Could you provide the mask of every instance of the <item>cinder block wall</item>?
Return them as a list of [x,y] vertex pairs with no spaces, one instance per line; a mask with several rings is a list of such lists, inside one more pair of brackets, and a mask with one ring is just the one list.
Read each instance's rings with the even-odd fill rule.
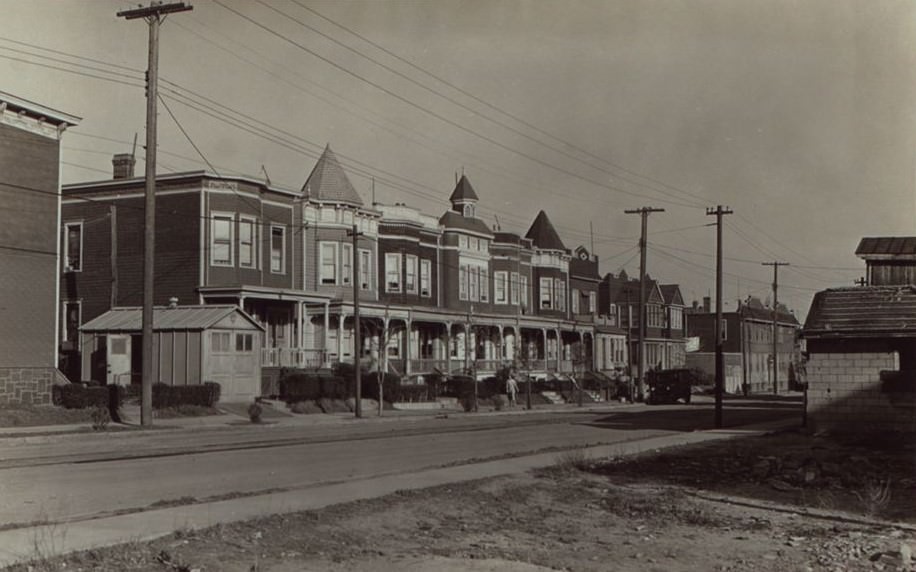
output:
[[51,404],[51,388],[58,375],[56,368],[38,367],[2,367],[0,371],[0,405],[46,405]]
[[880,371],[885,370],[899,370],[899,360],[897,352],[877,352],[873,353],[811,353],[807,365],[809,426],[816,430],[853,431],[916,431],[916,402],[892,402],[890,395],[881,391]]

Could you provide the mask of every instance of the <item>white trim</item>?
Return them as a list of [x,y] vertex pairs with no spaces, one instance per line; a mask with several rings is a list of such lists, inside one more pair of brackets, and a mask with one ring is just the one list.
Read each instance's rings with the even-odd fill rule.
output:
[[[419,292],[421,297],[432,298],[432,293],[431,287],[432,277],[431,260],[424,258],[420,259],[419,282]],[[423,284],[424,268],[426,269],[426,281],[427,283],[425,293],[424,292]]]
[[[372,279],[373,275],[371,263],[373,258],[371,249],[358,249],[360,258],[359,270],[361,275],[365,271],[367,280],[364,285],[362,280],[362,276],[357,276],[357,278],[360,282],[360,290],[372,290]],[[365,260],[362,259],[363,255],[365,255]]]
[[[55,368],[58,364],[58,353],[60,345],[59,331],[60,319],[60,306],[58,302],[60,298],[61,270],[63,259],[61,251],[61,242],[59,236],[55,241],[55,250],[54,279],[55,297],[53,301],[54,313],[53,345],[50,349],[51,353],[51,363]],[[62,202],[60,198],[61,192],[62,168],[62,146],[58,141],[58,159],[57,163],[58,171],[58,178],[56,186],[57,195],[56,204],[56,214],[55,229],[60,229],[62,221]]]
[[[269,233],[269,249],[270,255],[269,268],[270,274],[283,275],[287,273],[286,263],[287,245],[287,225],[271,223]],[[281,254],[281,268],[278,270],[274,270],[273,263],[273,233],[274,229],[278,229],[282,231],[282,246],[280,254]]]
[[[404,291],[403,276],[401,260],[402,258],[401,253],[395,253],[385,252],[385,270],[384,274],[385,280],[385,293],[400,293]],[[389,266],[389,259],[396,260],[396,264],[398,280],[397,286],[393,288],[390,283],[388,277],[391,270]]]
[[[207,226],[203,217],[205,212],[205,193],[199,192],[200,201],[199,208],[200,219],[198,220],[199,226],[199,286],[205,286],[205,268],[207,264],[207,244],[206,242]],[[200,297],[202,302],[202,297]]]
[[[339,284],[351,286],[356,278],[354,275],[353,254],[354,256],[353,243],[342,242],[339,249],[340,257],[340,261]],[[349,265],[349,280],[345,275],[344,269]],[[346,255],[347,251],[349,251],[349,256]]]
[[[59,309],[62,315],[60,322],[60,334],[59,343],[70,341],[76,341],[74,349],[79,350],[80,348],[80,336],[78,330],[82,323],[82,299],[77,299],[75,300],[62,300],[59,305]],[[76,304],[78,308],[77,325],[76,340],[69,340],[67,336],[67,317],[66,306],[69,304]]]
[[[63,223],[63,248],[64,250],[62,259],[63,269],[64,272],[82,272],[84,264],[84,222],[81,218],[80,220],[70,221]],[[71,268],[68,263],[70,258],[69,243],[69,227],[79,226],[79,244],[78,248],[79,268]]]
[[[104,195],[81,198],[67,198],[67,195],[62,195],[61,203],[65,204],[83,204],[89,202],[98,202],[106,200],[116,200],[138,198],[145,198],[144,192],[137,192],[135,193],[122,193],[110,195]],[[198,193],[202,190],[194,187],[194,189],[181,189],[160,191],[156,190],[156,197],[171,195]],[[116,181],[122,181],[120,178]]]
[[[419,259],[417,255],[409,254],[404,254],[404,293],[417,294],[419,291]],[[407,279],[410,274],[409,269],[412,262],[413,268],[413,284],[411,285]]]
[[[238,218],[238,257],[239,267],[251,269],[260,269],[260,264],[259,248],[260,244],[260,221],[254,216],[239,213]],[[242,263],[242,245],[241,228],[243,223],[251,223],[252,227],[251,243],[252,261],[250,265]]]

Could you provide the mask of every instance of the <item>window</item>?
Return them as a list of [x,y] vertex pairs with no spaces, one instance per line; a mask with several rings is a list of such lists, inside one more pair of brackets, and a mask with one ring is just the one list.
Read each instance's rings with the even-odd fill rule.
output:
[[578,289],[572,289],[571,304],[571,310],[573,314],[579,314],[579,297],[581,294]]
[[232,336],[230,332],[215,332],[211,332],[211,352],[216,353],[227,353],[232,351],[231,344],[231,338]]
[[552,303],[553,301],[553,282],[551,278],[540,278],[540,309],[549,309],[553,307]]
[[465,264],[459,267],[459,300],[468,300],[468,268]]
[[353,249],[351,244],[342,243],[341,246],[341,284],[348,285],[352,283]]
[[465,206],[464,204],[463,212],[465,217],[474,217],[474,206],[471,204],[466,204]]
[[459,235],[459,248],[466,249],[468,248],[468,244],[469,240],[467,236],[461,235]]
[[270,229],[271,243],[271,252],[270,269],[272,273],[285,274],[285,257],[286,243],[285,239],[286,229],[284,226],[280,226],[272,225]]
[[468,270],[469,294],[469,299],[472,301],[479,301],[479,268],[475,266],[470,266]]
[[516,272],[512,272],[510,280],[510,303],[514,305],[519,304],[519,274]]
[[565,311],[566,307],[566,284],[562,279],[554,279],[554,308],[560,311]]
[[63,303],[63,313],[64,325],[62,333],[62,341],[68,342],[72,342],[72,349],[78,349],[79,333],[79,329],[81,318],[81,305],[79,301],[68,301]]
[[588,293],[588,312],[591,314],[595,314],[597,310],[597,293],[593,291]]
[[66,271],[82,271],[82,233],[83,225],[81,221],[75,223],[69,223],[65,224],[65,254],[64,258]]
[[420,295],[426,297],[431,297],[431,261],[424,259],[420,261]]
[[405,255],[405,291],[409,293],[417,293],[417,286],[418,258],[414,255]]
[[520,296],[520,303],[523,308],[528,308],[528,275],[521,275],[519,280]]
[[367,250],[360,250],[359,276],[360,284],[360,289],[367,290],[371,289],[371,251]]
[[499,304],[507,304],[507,281],[508,273],[505,271],[496,271],[494,274],[494,303]]
[[398,253],[386,253],[385,257],[386,275],[386,291],[389,292],[396,293],[401,291],[401,255]]
[[333,285],[337,283],[337,273],[338,263],[337,256],[338,244],[333,242],[320,242],[320,283],[324,285]]
[[480,297],[480,301],[485,302],[489,301],[489,273],[488,268],[481,267],[479,270],[479,279]]
[[234,217],[231,215],[213,215],[211,223],[211,264],[218,266],[233,266],[233,227]]
[[678,330],[682,329],[683,325],[683,312],[681,308],[672,307],[670,310],[670,322],[672,330]]
[[253,348],[253,334],[249,333],[236,333],[236,352],[250,353]]
[[257,250],[255,246],[256,243],[257,221],[253,219],[239,217],[239,266],[251,268],[257,266]]

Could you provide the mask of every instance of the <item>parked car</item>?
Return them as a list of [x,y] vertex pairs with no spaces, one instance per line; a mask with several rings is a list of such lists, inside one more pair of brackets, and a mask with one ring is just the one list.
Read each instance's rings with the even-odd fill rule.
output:
[[677,403],[680,399],[685,403],[690,403],[692,386],[699,381],[694,371],[684,368],[649,371],[647,377],[648,394],[646,402],[650,404],[656,404]]

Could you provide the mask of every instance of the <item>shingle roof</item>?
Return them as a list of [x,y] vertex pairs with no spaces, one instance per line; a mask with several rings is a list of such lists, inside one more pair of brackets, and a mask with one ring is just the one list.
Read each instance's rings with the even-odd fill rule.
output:
[[494,233],[489,228],[482,220],[470,217],[465,217],[453,211],[447,211],[439,218],[439,223],[449,229],[459,229],[466,230],[490,236]]
[[479,200],[479,198],[465,175],[462,175],[451,195],[448,201],[453,202],[464,200]]
[[824,337],[916,337],[916,286],[877,286],[875,287],[855,287],[830,289],[819,292],[815,296],[804,327],[804,335],[811,338]]
[[531,240],[536,248],[566,251],[566,248],[545,212],[541,209],[525,236]]
[[[153,313],[153,331],[180,330],[205,330],[231,314],[237,312],[255,326],[261,328],[251,317],[236,306],[228,306],[209,305],[201,306],[155,307]],[[133,332],[142,330],[142,309],[135,307],[113,308],[85,324],[79,329],[84,332]]]
[[666,304],[672,304],[683,305],[683,299],[680,293],[679,285],[675,284],[662,284],[660,288],[664,300]]
[[916,254],[916,237],[863,237],[854,254],[863,258],[867,258],[871,255],[912,255]]
[[351,183],[331,148],[328,144],[302,188],[302,192],[306,198],[321,201],[338,202],[361,206],[365,205]]

